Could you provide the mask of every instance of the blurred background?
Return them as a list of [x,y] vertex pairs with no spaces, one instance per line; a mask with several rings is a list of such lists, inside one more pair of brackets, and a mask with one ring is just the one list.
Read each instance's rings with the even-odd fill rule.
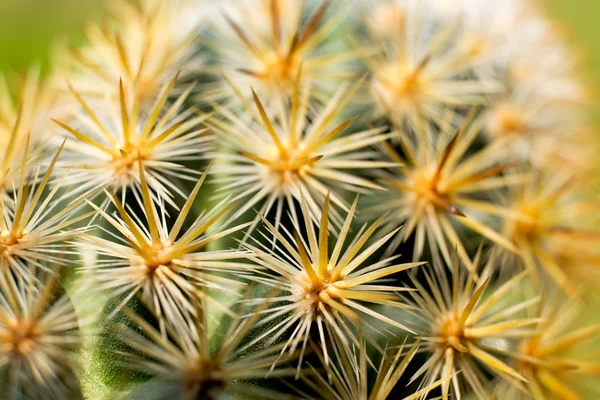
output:
[[[42,66],[46,65],[52,53],[52,43],[63,40],[74,45],[82,41],[82,30],[86,22],[102,19],[104,0],[0,0],[0,64],[0,72],[7,75],[24,70],[31,62],[41,62]],[[600,0],[537,0],[541,6],[546,8],[549,15],[558,21],[573,44],[580,49],[584,64],[582,68],[590,83],[590,88],[597,98],[600,91],[600,34],[598,24],[598,15],[600,15]],[[596,111],[593,118],[600,123],[600,112]]]
[[[74,43],[81,39],[79,34],[86,21],[102,18],[102,0],[0,0],[0,70],[8,73],[22,70],[28,63],[38,60],[47,63],[51,43],[58,39],[65,40]],[[549,13],[564,24],[566,30],[573,42],[581,48],[592,85],[596,89],[596,93],[600,93],[600,37],[598,23],[598,15],[600,15],[600,0],[538,0],[542,6],[546,7]]]
[[49,57],[51,45],[57,40],[67,40],[71,43],[76,43],[80,38],[80,33],[85,22],[102,17],[102,0],[0,0],[0,69],[6,73],[23,70],[28,63],[40,60],[45,64]]
[[548,12],[552,16],[558,21],[564,23],[565,27],[570,38],[575,45],[580,47],[583,54],[589,76],[596,90],[596,94],[600,93],[600,30],[598,24],[598,15],[600,15],[600,1],[596,0],[541,0],[540,4],[547,6]]

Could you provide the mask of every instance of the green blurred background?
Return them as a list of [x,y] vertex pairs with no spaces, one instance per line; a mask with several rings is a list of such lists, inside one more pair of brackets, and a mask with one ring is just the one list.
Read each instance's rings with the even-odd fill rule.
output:
[[574,44],[582,49],[586,63],[585,68],[589,72],[589,76],[596,91],[596,93],[600,93],[600,59],[600,26],[598,20],[600,13],[600,0],[541,0],[540,3],[547,6],[549,12],[557,21],[561,21],[565,23],[567,31]]
[[94,19],[100,18],[102,14],[102,0],[0,0],[0,70],[10,73],[23,70],[30,62],[47,61],[52,44],[57,40],[67,40],[72,43],[79,41],[81,31],[85,22]]

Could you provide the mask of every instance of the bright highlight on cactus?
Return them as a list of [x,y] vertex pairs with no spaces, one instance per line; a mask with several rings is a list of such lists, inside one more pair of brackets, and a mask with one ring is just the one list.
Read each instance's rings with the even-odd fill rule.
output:
[[470,399],[588,400],[600,397],[598,381],[600,259],[598,137],[589,117],[592,100],[576,54],[555,24],[528,0],[222,0],[108,0],[106,16],[83,31],[87,39],[71,50],[59,46],[48,68],[28,67],[26,74],[0,78],[0,398],[9,400],[132,399],[154,400],[293,399],[313,400]]

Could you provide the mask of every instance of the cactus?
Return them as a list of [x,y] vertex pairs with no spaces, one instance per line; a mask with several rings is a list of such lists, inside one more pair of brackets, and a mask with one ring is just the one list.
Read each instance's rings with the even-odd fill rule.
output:
[[46,72],[32,66],[23,77],[0,84],[0,211],[0,397],[8,399],[328,399],[595,399],[599,394],[600,325],[595,324],[600,277],[596,152],[598,143],[589,115],[593,101],[575,51],[544,12],[527,0],[345,0],[225,0],[221,2],[182,0],[107,1],[107,17],[86,27],[84,42],[75,47],[58,46],[58,57]]

